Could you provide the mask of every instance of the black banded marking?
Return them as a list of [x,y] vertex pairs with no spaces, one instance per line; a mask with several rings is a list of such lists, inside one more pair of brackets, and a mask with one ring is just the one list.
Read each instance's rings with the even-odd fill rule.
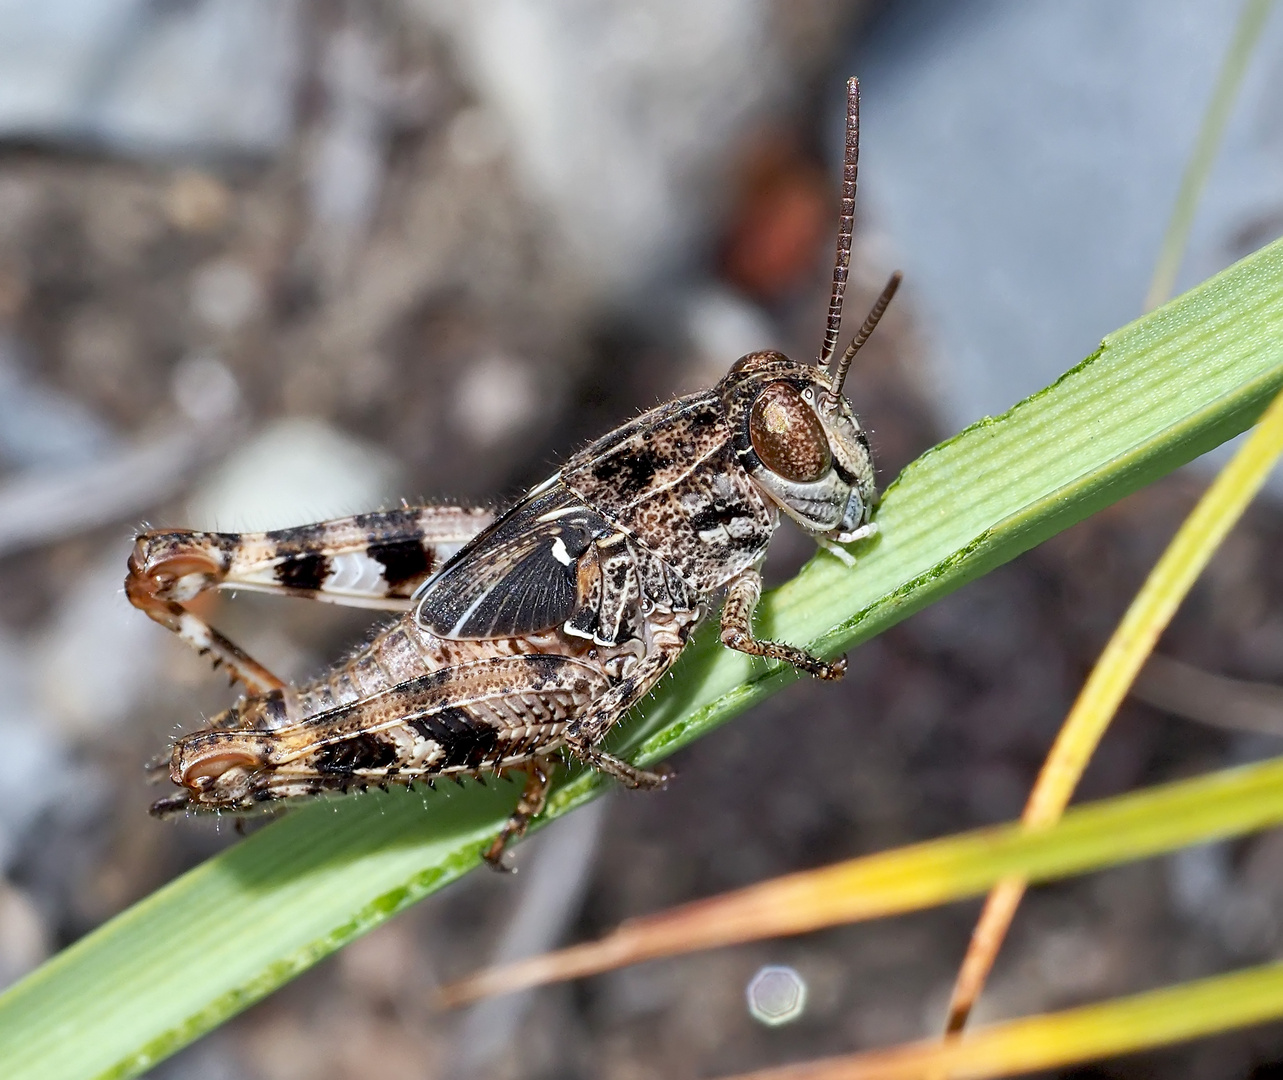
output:
[[369,556],[384,566],[382,577],[392,589],[410,582],[419,582],[431,573],[434,563],[432,555],[417,539],[399,539],[388,542],[371,543],[367,549]]
[[368,733],[361,733],[329,744],[316,751],[314,758],[314,766],[318,772],[333,776],[349,776],[359,770],[384,770],[396,764],[399,758],[398,750],[393,742]]
[[671,460],[645,445],[624,447],[606,457],[594,466],[592,472],[593,478],[602,483],[615,485],[619,496],[630,497],[646,489],[657,473],[673,464]]
[[287,557],[274,569],[278,583],[287,588],[311,591],[320,591],[330,573],[330,561],[327,555],[319,553],[310,553],[305,555]]
[[443,769],[475,769],[497,757],[499,733],[494,726],[474,719],[461,708],[447,707],[424,716],[412,718],[407,722],[423,738],[435,742],[441,749],[443,758],[437,767]]
[[300,526],[268,531],[262,534],[263,538],[283,555],[292,556],[307,553],[312,549],[322,545],[328,540],[331,530],[330,522],[317,522]]
[[727,526],[740,518],[753,519],[752,508],[743,503],[735,504],[724,504],[708,503],[692,514],[690,520],[691,528],[698,533]]

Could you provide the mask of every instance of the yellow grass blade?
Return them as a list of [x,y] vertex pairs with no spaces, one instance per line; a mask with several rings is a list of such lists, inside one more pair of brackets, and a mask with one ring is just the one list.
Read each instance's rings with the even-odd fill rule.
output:
[[1238,1027],[1283,1017],[1283,964],[1277,963],[1069,1010],[990,1025],[953,1040],[933,1040],[745,1074],[730,1080],[917,1080],[927,1075],[936,1080],[980,1080],[1075,1064],[1101,1058],[1179,1042]]
[[1043,882],[1283,823],[1283,757],[1269,761],[1165,785],[1071,809],[1057,825],[1033,832],[1018,823],[973,831],[782,877],[624,924],[605,938],[484,972],[442,990],[442,1000],[451,1004],[604,971],[645,960],[729,944],[806,932],[828,926],[898,914],[975,896],[1011,875]]

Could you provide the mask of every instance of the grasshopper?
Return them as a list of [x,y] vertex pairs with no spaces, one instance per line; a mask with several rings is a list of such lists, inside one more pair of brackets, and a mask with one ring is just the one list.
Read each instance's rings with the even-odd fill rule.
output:
[[[494,866],[545,805],[554,760],[562,756],[602,771],[637,789],[661,786],[668,774],[640,769],[602,750],[601,739],[672,667],[696,626],[721,599],[721,642],[730,649],[785,662],[824,680],[842,677],[846,660],[826,661],[799,648],[754,637],[752,623],[762,584],[760,568],[782,511],[846,561],[844,545],[870,535],[877,497],[870,445],[841,389],[852,360],[876,325],[901,280],[894,274],[842,358],[833,362],[849,265],[858,160],[859,86],[848,83],[846,141],[839,232],[826,329],[818,365],[800,363],[772,350],[744,355],[715,387],[654,408],[588,446],[504,513],[453,506],[406,507],[260,534],[148,530],[136,538],[125,586],[130,602],[228,671],[248,692],[204,729],[177,739],[162,767],[181,791],[152,805],[157,816],[188,810],[245,812],[284,800],[352,789],[521,771],[527,778],[515,810],[484,855]],[[403,613],[356,653],[307,683],[288,685],[202,620],[190,606],[197,595],[211,588],[260,590]]]

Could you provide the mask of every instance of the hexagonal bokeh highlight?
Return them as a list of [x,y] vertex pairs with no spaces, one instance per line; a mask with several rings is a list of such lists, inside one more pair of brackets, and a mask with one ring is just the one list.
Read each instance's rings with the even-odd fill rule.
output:
[[807,994],[806,983],[798,972],[790,966],[768,965],[761,967],[746,986],[746,998],[749,1012],[758,1022],[771,1027],[787,1024],[799,1018],[805,1009]]

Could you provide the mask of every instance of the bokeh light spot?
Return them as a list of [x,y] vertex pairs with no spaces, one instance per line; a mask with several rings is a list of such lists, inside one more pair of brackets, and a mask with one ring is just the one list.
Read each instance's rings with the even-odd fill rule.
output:
[[786,966],[768,965],[763,967],[755,974],[746,987],[746,998],[750,1014],[761,1023],[768,1026],[777,1026],[792,1022],[801,1016],[805,1008],[807,993],[805,981],[794,968]]

